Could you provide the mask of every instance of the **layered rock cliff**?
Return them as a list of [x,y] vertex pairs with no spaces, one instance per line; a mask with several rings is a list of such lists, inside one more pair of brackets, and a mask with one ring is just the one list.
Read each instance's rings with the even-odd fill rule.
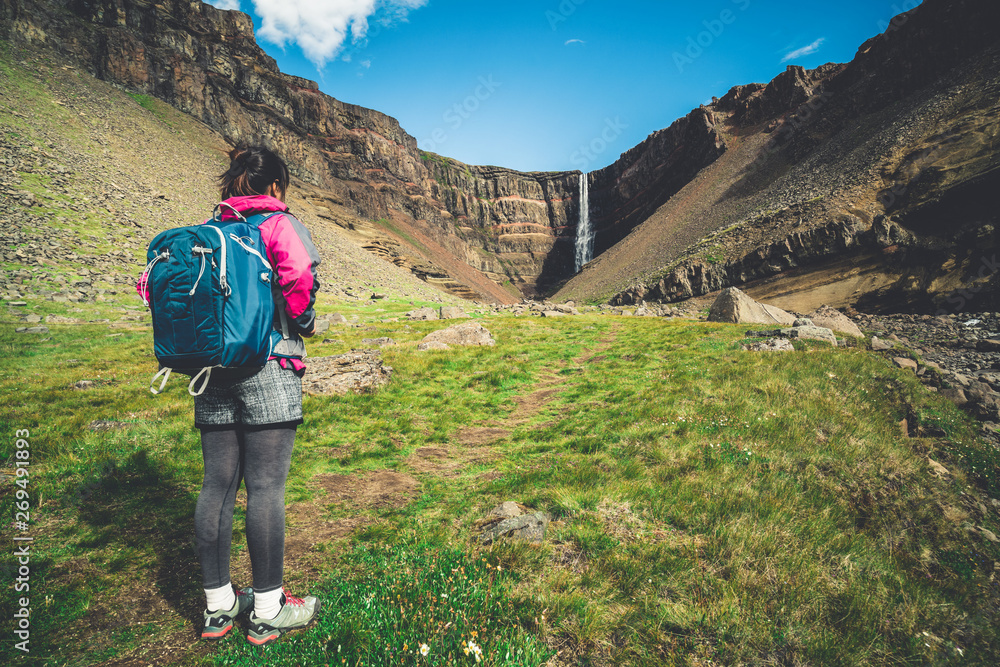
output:
[[806,311],[824,302],[884,311],[997,308],[1000,282],[996,265],[998,214],[991,197],[1000,179],[1000,110],[995,103],[1000,96],[1000,5],[986,0],[926,0],[921,6],[895,18],[886,32],[862,45],[855,59],[847,65],[826,65],[810,72],[794,66],[768,84],[740,85],[705,108],[725,149],[628,235],[569,282],[556,297],[581,299],[596,294],[620,304],[691,297],[734,285],[745,285],[757,296]]
[[[354,230],[371,251],[460,296],[504,302],[561,288],[556,298],[635,300],[683,298],[733,284],[773,279],[820,264],[836,283],[834,264],[856,258],[881,276],[866,287],[834,294],[841,302],[928,308],[970,280],[970,251],[994,248],[996,215],[985,201],[997,179],[998,4],[991,0],[930,0],[893,20],[885,33],[866,42],[850,65],[826,65],[811,71],[792,66],[769,83],[742,85],[653,134],[610,166],[587,175],[597,258],[574,277],[573,243],[580,214],[579,172],[533,173],[470,165],[422,151],[392,117],[326,96],[313,82],[283,74],[255,42],[250,17],[185,0],[0,0],[0,37],[29,48],[55,49],[109,82],[162,99],[206,123],[231,143],[262,142],[283,153],[322,217]],[[882,219],[909,240],[888,254],[872,224]],[[829,235],[853,241],[829,245]],[[950,268],[927,271],[927,262]]]
[[693,111],[687,116],[674,122],[670,127],[650,135],[645,141],[623,154],[620,159],[604,169],[589,174],[591,223],[596,231],[595,254],[599,254],[617,243],[673,196],[703,168],[717,159],[727,148],[717,128],[715,115],[710,109],[703,107]]
[[[400,261],[435,266],[440,277],[456,273],[446,267],[455,257],[483,274],[469,289],[487,300],[510,301],[519,297],[517,290],[503,290],[499,284],[509,281],[526,294],[533,294],[543,273],[565,273],[567,256],[560,241],[574,234],[569,222],[578,174],[528,174],[493,167],[472,167],[418,150],[415,139],[404,131],[395,119],[376,111],[340,101],[320,92],[314,82],[282,74],[274,61],[256,45],[250,16],[186,0],[101,0],[94,2],[47,0],[2,0],[0,35],[22,45],[57,49],[104,79],[137,92],[154,95],[207,124],[231,143],[262,142],[285,156],[295,177],[323,192],[324,204],[341,205],[370,220],[388,219],[405,228],[394,239],[403,254],[418,255]],[[426,247],[416,248],[406,243],[410,224],[421,228],[448,257],[438,257]],[[368,235],[379,236],[377,224]],[[394,235],[383,227],[383,237]]]

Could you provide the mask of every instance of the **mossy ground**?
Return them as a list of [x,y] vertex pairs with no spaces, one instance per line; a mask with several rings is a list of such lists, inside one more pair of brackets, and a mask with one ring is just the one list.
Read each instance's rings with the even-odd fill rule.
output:
[[[268,664],[474,664],[467,641],[480,646],[488,664],[563,664],[996,664],[999,549],[981,529],[997,534],[997,455],[976,437],[974,425],[951,405],[870,351],[802,345],[794,353],[758,354],[738,349],[746,328],[689,321],[599,316],[547,319],[500,317],[483,320],[498,345],[421,354],[414,345],[443,322],[391,322],[411,305],[389,301],[342,310],[358,322],[325,334],[341,343],[309,342],[314,357],[363,346],[360,339],[391,335],[398,345],[382,349],[394,380],[377,394],[307,398],[288,486],[290,542],[310,527],[313,543],[295,549],[286,578],[297,594],[316,591],[327,601],[319,623],[264,650]],[[190,528],[201,475],[200,447],[183,381],[156,397],[146,390],[155,366],[148,329],[110,330],[107,325],[51,326],[48,335],[15,334],[11,324],[0,327],[3,456],[9,474],[16,459],[15,430],[30,431],[32,654],[24,657],[5,644],[7,658],[39,664],[136,664],[147,662],[255,664],[263,657],[238,635],[208,646],[195,639],[203,602]],[[477,520],[506,499],[553,515],[544,545],[503,542],[484,548],[474,539]],[[379,499],[329,492],[331,478],[349,486],[389,473],[409,481],[408,491]],[[913,415],[943,437],[907,438],[898,423]],[[233,568],[247,560],[238,511]],[[6,569],[4,615],[13,613],[13,569]],[[13,513],[14,485],[3,483],[4,505]],[[93,431],[95,419],[120,422],[114,431]],[[935,474],[929,460],[945,465],[949,474]],[[89,390],[72,389],[83,378],[95,383]]]

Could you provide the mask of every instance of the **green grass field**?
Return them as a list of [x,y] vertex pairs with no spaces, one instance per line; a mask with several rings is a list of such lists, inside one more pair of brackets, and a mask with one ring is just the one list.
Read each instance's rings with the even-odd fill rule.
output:
[[[361,339],[391,335],[399,345],[382,349],[393,381],[377,394],[306,398],[287,493],[289,524],[286,578],[294,594],[320,594],[325,604],[318,623],[260,651],[237,634],[210,646],[198,641],[202,596],[191,521],[200,481],[201,452],[185,382],[178,377],[160,397],[146,389],[155,367],[149,329],[53,325],[49,334],[15,334],[13,324],[0,325],[0,422],[4,511],[15,518],[17,451],[30,451],[28,530],[7,532],[34,537],[30,562],[31,654],[21,655],[8,632],[2,650],[6,664],[131,664],[418,665],[514,665],[809,664],[824,665],[995,664],[1000,656],[997,616],[1000,520],[990,498],[1000,497],[997,454],[980,441],[968,417],[869,350],[801,345],[794,353],[765,354],[740,351],[746,327],[673,320],[603,316],[483,319],[497,346],[417,353],[416,342],[445,322],[388,322],[411,305],[382,302],[340,311],[360,317],[357,326],[331,329],[337,344],[310,341],[310,355],[323,356],[361,347]],[[475,541],[477,520],[506,499],[553,516],[542,546],[502,541],[487,547]],[[16,565],[5,549],[3,616],[13,618]],[[241,509],[238,505],[233,577],[247,573]],[[908,439],[898,423],[908,416],[939,436]],[[17,450],[15,432],[24,429],[30,446]],[[95,419],[117,422],[111,430],[93,430]],[[374,480],[393,480],[374,496]]]

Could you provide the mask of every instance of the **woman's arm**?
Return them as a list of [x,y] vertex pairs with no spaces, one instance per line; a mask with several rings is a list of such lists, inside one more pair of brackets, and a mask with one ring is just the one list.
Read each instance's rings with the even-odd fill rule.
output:
[[312,336],[315,332],[315,300],[319,285],[316,268],[321,261],[308,229],[292,215],[284,213],[273,216],[264,222],[260,228],[269,259],[276,274],[286,303],[286,313],[295,331],[301,335]]

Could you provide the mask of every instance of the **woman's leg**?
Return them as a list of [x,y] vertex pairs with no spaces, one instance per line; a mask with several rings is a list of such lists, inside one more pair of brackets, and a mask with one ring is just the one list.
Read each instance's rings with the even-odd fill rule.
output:
[[244,471],[247,493],[246,535],[253,574],[254,593],[280,590],[283,576],[285,524],[285,485],[289,469],[295,434],[295,428],[284,428],[243,432],[246,453]]
[[230,584],[230,554],[232,535],[233,513],[236,494],[243,476],[244,459],[237,430],[203,431],[201,436],[204,465],[204,479],[195,510],[195,535],[205,589],[217,589]]

